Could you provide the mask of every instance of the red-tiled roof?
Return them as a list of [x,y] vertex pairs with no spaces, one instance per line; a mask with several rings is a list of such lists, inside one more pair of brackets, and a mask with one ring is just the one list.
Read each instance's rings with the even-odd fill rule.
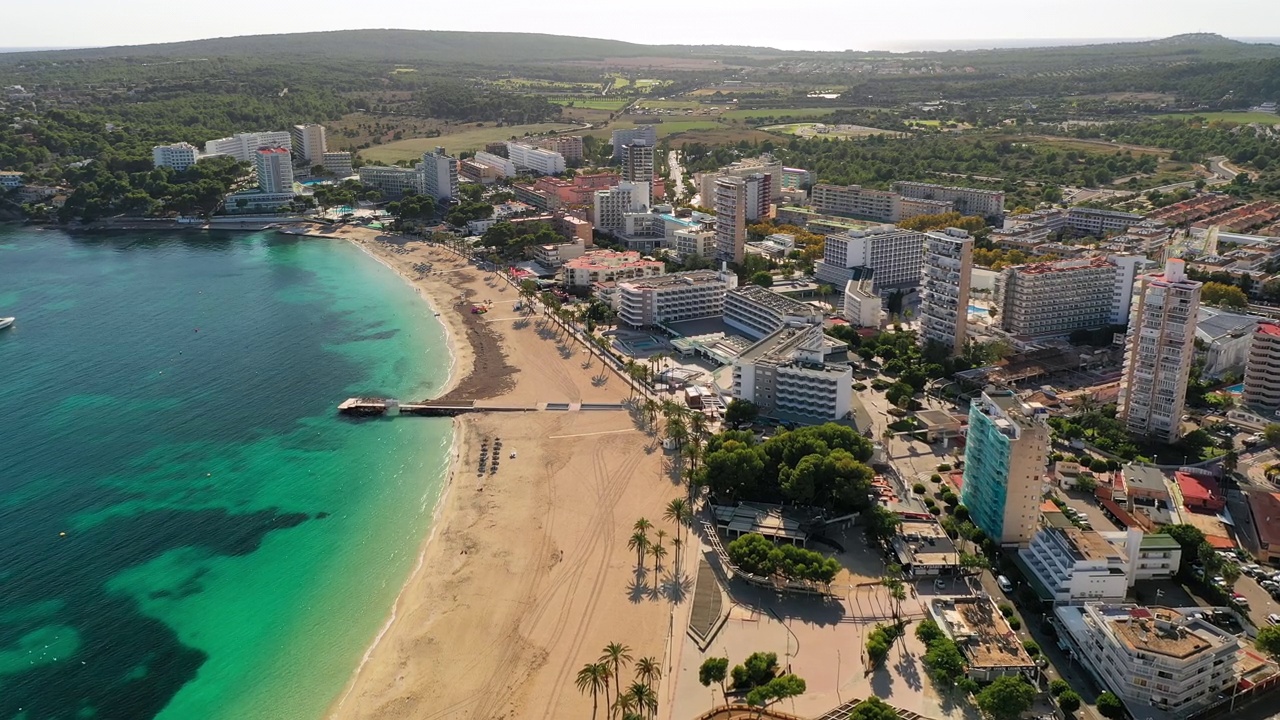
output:
[[1253,523],[1258,532],[1260,541],[1268,547],[1280,546],[1280,493],[1260,492],[1252,492],[1247,494],[1253,519]]
[[1257,325],[1257,332],[1263,334],[1280,337],[1280,325],[1273,322],[1263,321]]
[[1192,501],[1202,504],[1212,501],[1222,502],[1220,490],[1217,482],[1211,478],[1198,476],[1182,472],[1175,472],[1175,479],[1185,501]]
[[1237,546],[1234,541],[1227,537],[1211,535],[1206,535],[1205,538],[1208,543],[1216,550],[1229,550],[1233,549]]

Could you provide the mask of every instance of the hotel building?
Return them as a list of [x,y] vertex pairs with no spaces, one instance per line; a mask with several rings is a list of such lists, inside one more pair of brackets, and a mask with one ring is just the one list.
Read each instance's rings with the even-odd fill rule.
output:
[[1243,402],[1246,406],[1267,416],[1275,415],[1280,408],[1280,323],[1269,320],[1259,322],[1252,336],[1244,377]]
[[996,278],[996,305],[1000,311],[996,319],[1003,330],[1013,335],[1031,336],[1064,335],[1078,329],[1089,329],[1127,322],[1136,275],[1147,265],[1146,259],[1130,256],[1111,256],[1038,263],[1005,268]]
[[617,286],[619,320],[629,326],[638,328],[707,317],[718,317],[723,314],[725,294],[737,286],[737,275],[727,271],[699,270],[656,276],[651,278],[621,282]]
[[1170,444],[1179,437],[1187,385],[1194,355],[1195,328],[1202,284],[1187,278],[1183,261],[1179,259],[1166,260],[1165,272],[1141,276],[1141,287],[1134,316],[1130,319],[1124,368],[1120,391],[1118,417],[1123,420],[1131,433],[1153,437]]
[[840,288],[855,276],[855,268],[869,268],[874,274],[878,288],[884,288],[905,285],[915,285],[920,283],[925,233],[899,229],[893,226],[884,226],[867,230],[853,230],[825,237],[822,260],[816,262],[814,274],[820,280]]
[[293,191],[293,175],[290,151],[281,147],[264,147],[256,150],[254,154],[254,164],[257,176],[259,190],[265,193],[289,193]]
[[953,211],[955,207],[952,201],[906,198],[895,192],[870,189],[855,185],[842,186],[827,184],[814,185],[811,194],[810,203],[815,213],[863,219],[877,222],[894,223],[917,216],[939,214]]
[[622,148],[637,141],[643,141],[652,146],[657,147],[657,130],[655,125],[647,124],[624,129],[617,129],[612,131],[611,140],[613,155],[613,159],[620,159],[622,155]]
[[230,137],[206,141],[204,155],[229,155],[241,162],[252,162],[254,152],[260,147],[281,147],[287,150],[292,150],[292,136],[290,132],[280,131],[270,131],[255,133],[240,133]]
[[952,203],[956,211],[960,212],[964,215],[975,215],[985,217],[1004,218],[1004,193],[1000,191],[945,186],[916,182],[900,182],[893,183],[892,189],[904,197],[926,200],[933,200]]
[[581,163],[584,159],[584,145],[582,136],[574,135],[556,135],[537,140],[535,144],[540,148],[558,153],[563,156],[566,163],[573,164]]
[[879,328],[882,314],[882,301],[874,286],[873,273],[867,271],[848,281],[845,286],[844,293],[843,316],[853,327]]
[[597,283],[652,277],[663,274],[665,265],[660,261],[644,260],[638,252],[620,252],[597,250],[567,261],[561,268],[561,278],[564,285],[574,287],[590,287]]
[[971,402],[966,443],[961,501],[970,511],[972,521],[990,538],[1004,545],[1026,546],[1035,534],[1042,494],[1042,479],[1047,465],[1050,431],[1047,422],[1048,413],[1042,406],[1024,403],[1010,391],[990,389]]
[[444,147],[437,147],[431,152],[427,152],[422,155],[422,161],[416,169],[422,176],[421,185],[423,193],[432,197],[437,200],[443,200],[458,197],[458,161],[453,157],[446,155]]
[[292,146],[291,150],[294,155],[312,165],[321,164],[324,155],[327,151],[326,135],[324,126],[317,124],[305,124],[303,125],[294,125],[291,129]]
[[339,178],[345,178],[354,174],[352,162],[352,156],[350,152],[327,152],[323,154],[322,161],[325,171]]
[[376,165],[366,165],[358,168],[358,176],[361,183],[379,189],[388,197],[397,198],[409,193],[422,193],[422,175],[416,169]]
[[526,170],[541,175],[557,175],[563,173],[566,168],[564,156],[557,152],[547,150],[526,144],[513,142],[507,144],[508,158],[518,170]]
[[197,147],[185,142],[180,142],[174,144],[157,146],[153,147],[153,164],[155,168],[166,167],[182,172],[198,162],[200,155]]
[[1192,615],[1170,608],[1091,603],[1081,606],[1060,606],[1055,612],[1060,634],[1071,647],[1071,655],[1085,666],[1098,683],[1119,697],[1134,720],[1168,720],[1191,717],[1200,711],[1218,703],[1224,693],[1229,694],[1237,682],[1236,659],[1239,643],[1237,638],[1209,623],[1197,613]]
[[[651,184],[654,174],[654,146],[644,141],[638,140],[622,147],[622,180],[627,182]],[[653,204],[652,187],[650,186],[651,196],[646,200],[646,204]]]
[[593,221],[595,228],[601,231],[616,234],[625,229],[625,216],[630,213],[644,212],[648,209],[649,183],[620,182],[617,186],[606,190],[594,191],[594,208]]
[[973,239],[963,230],[949,228],[944,232],[926,232],[921,275],[920,334],[921,343],[934,341],[949,347],[954,355],[961,353],[967,334],[967,318],[972,265]]
[[828,364],[824,361],[826,349],[821,326],[785,326],[763,338],[745,351],[735,360],[733,368],[733,390],[736,398],[754,403],[764,416],[779,415],[828,420],[845,418],[851,410],[852,386],[852,367],[847,364]]
[[670,248],[681,258],[692,256],[701,257],[711,257],[715,254],[716,244],[716,234],[714,230],[705,229],[705,225],[698,228],[692,228],[677,230],[673,233],[673,238]]
[[822,312],[813,306],[789,298],[755,285],[746,285],[730,291],[726,294],[723,319],[726,324],[753,339],[758,339],[775,332],[784,326],[801,324],[821,326],[824,320]]

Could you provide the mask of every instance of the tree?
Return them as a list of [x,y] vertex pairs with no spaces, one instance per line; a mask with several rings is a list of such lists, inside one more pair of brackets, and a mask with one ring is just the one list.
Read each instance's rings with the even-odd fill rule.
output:
[[759,414],[759,409],[753,402],[735,398],[729,402],[725,414],[725,421],[730,427],[739,428],[754,422]]
[[662,561],[668,554],[667,548],[660,542],[655,542],[650,551],[655,561],[655,566],[654,570],[655,576],[655,584],[660,571]]
[[1102,716],[1114,720],[1122,720],[1125,716],[1125,709],[1123,703],[1115,694],[1110,691],[1104,691],[1098,697],[1095,704],[1098,711]]
[[1068,689],[1057,696],[1057,702],[1060,708],[1067,714],[1072,714],[1081,707],[1081,698],[1075,691]]
[[880,543],[886,542],[894,536],[898,527],[903,523],[901,517],[889,509],[879,505],[874,505],[864,513],[862,518],[865,531],[869,538]]
[[1259,629],[1255,642],[1255,646],[1260,650],[1270,655],[1274,658],[1280,659],[1280,626],[1273,626],[1269,625]]
[[1262,434],[1267,443],[1274,445],[1280,444],[1280,423],[1268,423],[1264,428]]
[[772,679],[763,685],[755,688],[748,692],[746,699],[748,705],[763,708],[767,707],[770,703],[797,696],[804,693],[807,688],[806,682],[801,678],[793,674],[787,674]]
[[723,657],[710,657],[703,661],[699,669],[699,682],[708,688],[712,682],[720,683],[722,695],[727,700],[727,691],[725,685],[728,668],[728,659]]
[[751,275],[749,281],[751,284],[767,288],[773,286],[773,276],[767,271],[760,271]]
[[647,717],[652,717],[656,714],[658,705],[656,693],[650,686],[640,681],[636,681],[631,684],[626,693],[634,700],[636,709],[643,711]]
[[778,667],[776,652],[755,652],[746,658],[742,664],[737,665],[732,669],[731,674],[735,690],[746,691],[764,684],[777,675]]
[[939,638],[945,637],[945,634],[933,619],[927,618],[919,623],[916,628],[915,633],[916,638],[926,645]]
[[848,716],[848,720],[899,720],[899,715],[896,709],[877,697],[872,696],[858,704]]
[[936,683],[944,687],[954,686],[965,674],[966,663],[963,656],[955,642],[943,636],[936,638],[927,644],[927,650],[922,661],[924,666]]
[[1244,309],[1248,304],[1248,298],[1242,290],[1236,286],[1212,281],[1204,283],[1201,290],[1201,299],[1204,304],[1231,308]]
[[629,538],[627,547],[637,553],[637,566],[642,567],[644,563],[646,553],[648,552],[650,546],[647,534],[640,530],[636,530]]
[[587,663],[577,674],[575,684],[581,693],[590,692],[593,700],[593,718],[596,717],[599,693],[603,690],[606,694],[606,701],[609,683],[610,673],[608,665],[603,662]]
[[611,674],[614,680],[615,690],[615,697],[621,697],[621,671],[624,666],[631,662],[630,648],[623,644],[613,642],[606,645],[598,661],[611,668]]
[[1059,678],[1055,678],[1050,682],[1049,687],[1050,694],[1055,698],[1067,691],[1071,690],[1070,684],[1066,680]]
[[1024,712],[1033,706],[1036,690],[1019,675],[999,677],[979,693],[976,697],[977,704],[982,711],[996,720],[1016,720]]
[[646,656],[637,660],[634,669],[637,679],[652,687],[662,676],[661,664],[654,658]]

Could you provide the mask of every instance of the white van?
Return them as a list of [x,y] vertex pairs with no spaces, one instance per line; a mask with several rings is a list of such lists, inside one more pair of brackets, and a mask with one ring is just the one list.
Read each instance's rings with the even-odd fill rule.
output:
[[1013,586],[1010,580],[1005,575],[999,575],[997,578],[997,583],[1002,591],[1008,593],[1013,591]]

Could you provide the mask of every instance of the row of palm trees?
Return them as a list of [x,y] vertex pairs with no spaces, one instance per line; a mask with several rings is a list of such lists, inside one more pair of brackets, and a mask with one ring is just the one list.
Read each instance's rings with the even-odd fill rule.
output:
[[[654,576],[660,572],[661,562],[668,554],[664,541],[670,536],[664,529],[656,529],[654,540],[650,539],[648,533],[654,526],[647,518],[641,517],[633,525],[633,532],[628,541],[627,548],[637,553],[637,569],[644,568],[645,555],[652,555],[655,561]],[[680,566],[680,553],[685,543],[681,536],[681,531],[691,524],[693,516],[691,508],[686,498],[675,498],[670,501],[664,510],[664,519],[670,521],[674,526],[674,533],[670,535],[674,554],[674,560],[677,571]]]
[[615,642],[607,645],[597,660],[586,664],[577,673],[575,685],[582,694],[590,693],[593,700],[593,720],[598,714],[600,694],[604,695],[607,712],[606,717],[621,720],[650,720],[656,716],[658,707],[657,697],[654,686],[662,675],[661,664],[653,657],[641,657],[634,665],[634,679],[624,691],[622,673],[625,667],[632,662],[631,650],[628,646]]

